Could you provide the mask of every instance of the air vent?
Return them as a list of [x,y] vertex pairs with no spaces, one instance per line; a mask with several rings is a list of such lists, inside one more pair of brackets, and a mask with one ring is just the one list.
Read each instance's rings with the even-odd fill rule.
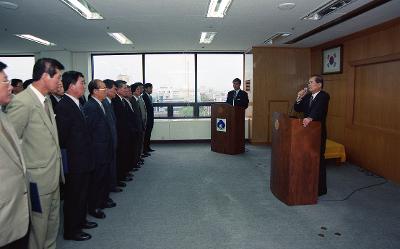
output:
[[330,14],[345,6],[346,6],[358,0],[331,0],[314,10],[309,13],[301,18],[301,19],[306,20],[319,20],[325,16]]
[[266,39],[263,43],[267,45],[273,45],[277,40],[282,39],[291,35],[291,33],[285,32],[279,32]]

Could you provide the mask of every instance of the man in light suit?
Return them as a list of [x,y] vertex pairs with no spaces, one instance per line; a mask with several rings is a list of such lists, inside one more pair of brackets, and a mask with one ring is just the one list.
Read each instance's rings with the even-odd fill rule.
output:
[[[26,177],[26,170],[18,138],[15,132],[4,113],[0,109],[0,200],[0,249],[26,249],[28,245],[29,210],[28,189]],[[6,105],[11,101],[12,93],[11,95],[12,87],[4,71],[6,67],[5,63],[0,62],[0,106]]]
[[240,106],[246,109],[248,106],[249,101],[248,98],[248,94],[244,91],[240,89],[241,84],[241,80],[239,78],[235,78],[232,83],[233,85],[234,90],[228,92],[226,103],[227,103],[234,106]]
[[15,96],[7,107],[7,115],[21,141],[22,152],[25,159],[27,171],[30,178],[30,189],[32,206],[31,221],[31,227],[29,239],[29,249],[56,248],[56,241],[59,225],[59,208],[60,204],[59,187],[60,173],[63,180],[61,161],[61,156],[59,145],[56,123],[52,106],[48,97],[48,93],[56,90],[61,79],[61,73],[64,68],[62,64],[56,60],[48,58],[41,58],[35,64],[33,70],[33,82],[27,89]]

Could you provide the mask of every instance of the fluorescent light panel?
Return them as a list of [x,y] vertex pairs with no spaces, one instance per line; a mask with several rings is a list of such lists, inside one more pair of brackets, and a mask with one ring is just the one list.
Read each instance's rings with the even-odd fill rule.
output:
[[54,46],[57,44],[53,43],[52,43],[46,40],[39,38],[29,34],[15,34],[15,36],[31,41],[38,43],[42,45],[49,46]]
[[61,1],[78,13],[83,17],[87,19],[103,19],[103,17],[88,3],[84,0],[59,0]]
[[133,44],[133,42],[122,33],[108,33],[108,34],[120,43],[125,45],[128,44]]
[[211,17],[222,18],[226,15],[226,13],[232,2],[232,0],[210,0],[210,2],[208,10],[207,17]]
[[218,33],[216,32],[202,32],[201,35],[200,41],[198,42],[205,44],[210,44],[213,40],[215,36]]

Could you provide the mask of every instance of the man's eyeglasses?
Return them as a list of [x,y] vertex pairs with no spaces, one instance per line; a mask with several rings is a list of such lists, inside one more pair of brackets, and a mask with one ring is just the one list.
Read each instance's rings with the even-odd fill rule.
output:
[[8,81],[1,81],[0,83],[5,84],[9,84],[7,85],[11,84],[11,82],[7,80]]

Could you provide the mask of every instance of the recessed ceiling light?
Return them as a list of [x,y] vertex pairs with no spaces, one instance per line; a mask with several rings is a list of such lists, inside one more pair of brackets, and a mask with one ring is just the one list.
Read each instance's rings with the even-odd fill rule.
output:
[[0,1],[0,7],[2,7],[6,9],[9,9],[14,10],[18,8],[18,5],[14,3],[5,1]]
[[124,45],[131,44],[133,44],[133,42],[122,33],[108,33],[108,34],[120,43]]
[[282,3],[278,5],[278,9],[283,10],[289,10],[295,8],[296,4],[291,2],[285,2],[287,3]]
[[213,40],[215,36],[218,33],[216,32],[202,32],[201,35],[199,43],[202,44],[210,44]]
[[83,17],[87,19],[103,19],[103,17],[88,3],[84,0],[59,0],[61,1],[78,13]]
[[19,37],[23,39],[24,39],[38,43],[42,45],[49,46],[55,46],[56,44],[43,39],[37,37],[29,34],[15,34],[15,36]]
[[222,18],[226,15],[226,13],[229,8],[231,4],[232,0],[210,0],[209,6],[207,14],[207,17],[211,17]]

